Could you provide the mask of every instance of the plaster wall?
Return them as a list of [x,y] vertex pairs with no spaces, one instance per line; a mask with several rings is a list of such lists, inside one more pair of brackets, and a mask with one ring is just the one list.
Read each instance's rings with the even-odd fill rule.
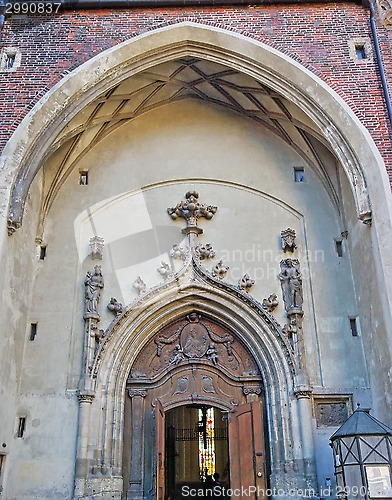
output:
[[[47,217],[43,236],[48,252],[44,261],[37,264],[34,245],[39,196],[39,178],[34,181],[32,193],[35,205],[31,207],[30,220],[11,240],[16,246],[10,253],[15,265],[20,261],[22,280],[14,268],[14,285],[21,294],[24,313],[11,328],[23,332],[12,369],[16,378],[19,366],[19,403],[28,416],[28,430],[24,441],[16,441],[9,458],[17,465],[9,477],[9,490],[19,500],[34,492],[37,498],[71,497],[73,468],[77,423],[77,400],[75,393],[80,376],[84,330],[83,317],[83,283],[86,272],[98,263],[102,265],[105,287],[101,297],[101,328],[106,328],[113,317],[105,307],[112,296],[126,305],[137,297],[133,282],[139,274],[149,287],[162,281],[157,269],[162,259],[178,269],[179,263],[170,259],[169,252],[173,244],[182,242],[184,221],[171,221],[165,208],[175,206],[189,189],[198,190],[201,201],[220,207],[213,220],[199,222],[205,233],[199,237],[200,242],[212,244],[216,252],[214,263],[221,259],[231,268],[226,280],[235,285],[246,271],[257,281],[251,293],[260,301],[275,292],[281,301],[274,315],[282,325],[286,322],[278,276],[280,260],[285,257],[280,246],[280,231],[289,227],[296,229],[298,250],[288,257],[299,258],[303,274],[305,347],[311,383],[319,389],[331,392],[365,390],[368,384],[361,337],[352,338],[348,317],[358,313],[347,250],[339,259],[334,244],[345,225],[319,177],[285,144],[260,126],[228,111],[194,101],[182,101],[152,111],[117,129],[83,158],[64,184]],[[90,260],[88,243],[93,234],[106,239],[103,262]],[[27,341],[26,326],[32,321],[38,321],[38,335],[34,342]],[[306,182],[294,183],[293,168],[305,167]],[[89,170],[89,185],[79,186],[79,170]],[[44,176],[51,177],[58,166],[55,161],[45,167]],[[30,250],[30,262],[24,262],[26,247]],[[34,287],[25,286],[26,275]],[[329,453],[322,445],[318,453]],[[212,262],[207,260],[206,266],[211,270]]]

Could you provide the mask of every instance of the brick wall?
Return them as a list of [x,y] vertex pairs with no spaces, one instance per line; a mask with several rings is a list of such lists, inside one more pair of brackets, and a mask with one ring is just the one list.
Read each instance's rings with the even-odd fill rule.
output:
[[[0,149],[4,145],[25,115],[44,94],[67,73],[100,52],[141,33],[185,20],[221,27],[263,42],[292,57],[320,77],[346,101],[371,133],[385,160],[392,184],[392,147],[380,81],[373,53],[367,62],[359,64],[350,57],[349,39],[371,37],[369,17],[369,10],[356,3],[343,3],[254,6],[248,7],[205,7],[150,9],[68,11],[49,16],[14,16],[7,20],[3,30],[2,47],[19,47],[22,54],[21,66],[13,73],[0,73],[0,108],[1,114]],[[392,90],[392,35],[379,24],[378,29],[386,70],[390,69],[388,75],[389,85]]]

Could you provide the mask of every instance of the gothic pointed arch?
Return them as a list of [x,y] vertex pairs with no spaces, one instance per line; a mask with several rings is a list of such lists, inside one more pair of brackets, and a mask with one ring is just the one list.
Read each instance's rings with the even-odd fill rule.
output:
[[240,71],[272,89],[300,107],[312,121],[315,133],[331,148],[342,165],[351,185],[358,217],[366,223],[371,219],[371,204],[375,203],[370,194],[365,172],[364,165],[369,169],[375,169],[375,175],[371,182],[377,183],[377,176],[385,189],[386,177],[381,159],[368,133],[345,103],[321,80],[292,59],[261,43],[220,29],[189,23],[175,25],[153,31],[130,40],[108,50],[85,63],[58,83],[33,109],[25,118],[7,145],[2,158],[3,165],[14,179],[10,195],[8,221],[10,233],[21,225],[26,196],[32,181],[46,158],[62,145],[63,123],[67,124],[99,96],[124,79],[163,62],[184,57],[201,57]]

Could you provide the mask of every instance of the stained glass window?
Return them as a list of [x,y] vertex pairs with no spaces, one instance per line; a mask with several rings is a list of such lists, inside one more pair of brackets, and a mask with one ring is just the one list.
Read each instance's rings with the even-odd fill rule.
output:
[[205,481],[207,476],[215,473],[215,446],[214,439],[215,435],[214,430],[214,408],[204,408],[198,410],[199,418],[199,462],[200,476],[203,481]]

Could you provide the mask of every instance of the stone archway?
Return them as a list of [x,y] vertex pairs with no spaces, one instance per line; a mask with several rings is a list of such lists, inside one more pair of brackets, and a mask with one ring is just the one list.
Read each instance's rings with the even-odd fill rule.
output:
[[[237,489],[244,485],[262,490],[267,490],[267,456],[265,443],[268,439],[264,436],[263,383],[257,364],[245,345],[222,324],[203,314],[191,312],[168,325],[154,336],[138,355],[131,369],[127,384],[128,397],[125,404],[124,455],[123,461],[124,497],[134,500],[152,498],[163,499],[185,488],[188,493],[192,489],[202,489],[204,485],[199,474],[196,452],[197,448],[193,445],[193,455],[182,456],[181,467],[177,466],[172,481],[168,481],[167,469],[171,468],[166,451],[164,418],[166,413],[174,408],[204,408],[211,407],[227,411],[228,417],[229,455],[225,461],[218,453],[220,470],[227,468],[224,478],[225,488]],[[186,430],[188,441],[195,441],[200,437],[193,427],[198,422],[194,419],[192,427],[183,430],[184,423],[179,422],[175,429],[180,439]]]

